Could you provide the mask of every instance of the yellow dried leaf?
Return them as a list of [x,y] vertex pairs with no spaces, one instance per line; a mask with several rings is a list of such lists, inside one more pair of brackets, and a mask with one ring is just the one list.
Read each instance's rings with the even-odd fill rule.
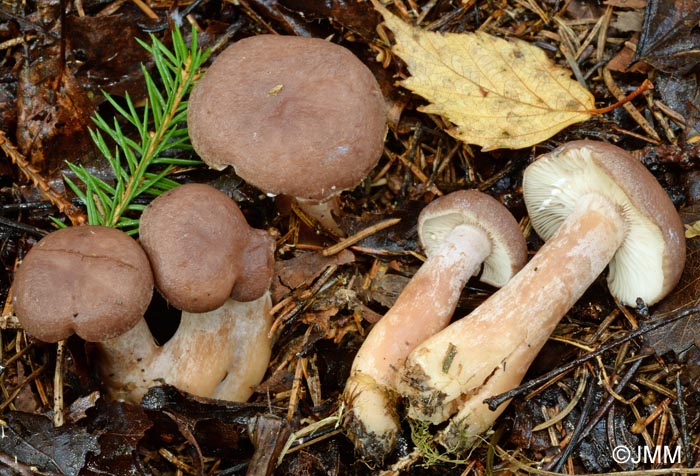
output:
[[685,229],[685,237],[688,239],[695,238],[699,236],[700,236],[700,221],[696,221],[692,223],[684,225]]
[[375,7],[384,17],[385,23],[394,34],[395,42],[393,50],[407,65],[411,76],[402,82],[403,86],[428,100],[430,104],[419,109],[424,112],[444,116],[456,126],[449,132],[459,140],[481,146],[486,150],[501,148],[524,148],[544,141],[571,124],[586,120],[593,115],[594,98],[585,88],[571,78],[568,71],[553,64],[542,49],[520,40],[509,41],[482,32],[470,33],[438,33],[423,30],[406,23],[373,0]]

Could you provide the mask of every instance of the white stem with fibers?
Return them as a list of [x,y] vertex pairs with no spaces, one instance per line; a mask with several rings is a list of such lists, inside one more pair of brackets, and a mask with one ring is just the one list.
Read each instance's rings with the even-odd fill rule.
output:
[[156,345],[146,323],[143,319],[131,330],[119,337],[97,344],[97,366],[110,398],[138,403],[151,386],[167,383],[194,395],[231,401],[246,401],[264,375],[270,358],[271,344],[267,335],[271,325],[269,292],[262,297],[251,302],[239,302],[229,299],[222,307],[206,313],[196,314],[183,312],[181,322],[174,336],[162,346]]

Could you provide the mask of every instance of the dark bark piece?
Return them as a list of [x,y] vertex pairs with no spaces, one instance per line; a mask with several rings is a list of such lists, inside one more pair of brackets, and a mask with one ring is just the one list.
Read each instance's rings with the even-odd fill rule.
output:
[[[680,281],[673,292],[656,307],[655,313],[661,316],[666,315],[670,317],[690,308],[700,305],[700,238],[687,239],[687,250],[686,265]],[[646,344],[652,347],[657,354],[662,355],[671,351],[678,355],[687,351],[693,345],[700,349],[700,316],[696,314],[692,314],[677,321],[648,333],[645,338]],[[700,205],[693,205],[680,211],[681,217],[686,224],[692,223],[700,219]]]
[[320,2],[310,2],[302,0],[279,0],[278,4],[282,7],[302,16],[306,19],[315,21],[327,19],[331,19],[349,30],[357,33],[368,42],[376,38],[376,28],[380,20],[380,15],[372,6],[370,2],[359,2],[355,0],[336,0]]
[[83,428],[76,425],[65,425],[59,428],[54,428],[51,419],[42,415],[17,412],[9,412],[2,417],[8,423],[3,426],[3,436],[0,440],[0,452],[15,457],[17,462],[37,467],[37,474],[47,473],[52,474],[56,473],[71,476],[77,475],[85,463],[87,454],[100,451],[96,436],[89,433]]
[[682,74],[691,70],[700,62],[700,30],[697,25],[700,20],[700,9],[697,9],[697,0],[648,0],[645,10],[644,20],[642,33],[636,50],[635,61],[644,61],[665,72],[676,72]]
[[255,451],[248,467],[246,476],[271,476],[276,466],[278,458],[292,431],[292,430],[287,420],[270,414],[256,416],[249,424],[249,436],[255,447]]

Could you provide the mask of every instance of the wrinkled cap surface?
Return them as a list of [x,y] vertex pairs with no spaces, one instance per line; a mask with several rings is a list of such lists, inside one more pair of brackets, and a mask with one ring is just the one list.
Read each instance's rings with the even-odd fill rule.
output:
[[473,225],[482,228],[487,234],[491,242],[492,252],[484,262],[480,280],[495,286],[503,286],[527,261],[527,246],[523,235],[516,220],[504,206],[491,196],[475,190],[464,190],[451,193],[434,200],[421,211],[418,221],[418,232],[422,245],[429,257],[433,249],[437,247],[454,228],[460,225]]
[[153,278],[148,260],[143,250],[135,240],[119,230],[97,226],[79,226],[58,230],[41,239],[27,254],[16,273],[13,286],[15,311],[20,322],[26,331],[38,339],[47,342],[54,342],[67,338],[74,333],[88,341],[97,342],[115,337],[129,330],[143,317],[152,296],[153,288]]
[[219,55],[194,88],[188,105],[188,129],[195,150],[209,166],[219,169],[231,165],[241,178],[265,192],[319,200],[356,186],[372,169],[382,154],[385,131],[385,105],[379,86],[369,69],[347,49],[322,39],[271,35],[258,35],[235,42]]
[[551,237],[572,211],[582,196],[593,193],[605,196],[619,207],[625,219],[625,239],[609,264],[608,285],[612,294],[625,305],[635,305],[637,298],[642,298],[648,305],[657,302],[672,290],[680,278],[685,263],[685,242],[682,222],[671,200],[652,174],[630,154],[622,149],[607,143],[585,140],[568,143],[541,157],[527,168],[524,175],[524,198],[534,229],[545,241]]
[[176,308],[190,312],[207,312],[220,307],[231,296],[240,301],[256,300],[268,289],[272,275],[274,242],[268,233],[250,227],[236,204],[225,194],[207,184],[186,184],[175,188],[155,198],[143,212],[139,226],[140,241],[150,260],[154,275],[156,286],[165,299]]

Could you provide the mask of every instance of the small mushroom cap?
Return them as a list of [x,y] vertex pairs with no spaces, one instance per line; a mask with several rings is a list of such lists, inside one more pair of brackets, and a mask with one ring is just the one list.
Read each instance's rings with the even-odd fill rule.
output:
[[157,288],[166,300],[178,309],[198,313],[211,311],[221,306],[231,296],[240,301],[256,300],[269,288],[272,274],[274,242],[268,233],[251,228],[237,205],[227,195],[206,184],[185,184],[164,193],[152,201],[142,214],[139,230],[141,243],[150,259]]
[[113,228],[88,225],[61,229],[44,237],[29,251],[16,273],[13,285],[15,311],[21,324],[26,331],[38,339],[47,342],[54,342],[67,338],[74,333],[88,341],[97,342],[115,337],[129,330],[143,317],[153,293],[153,278],[147,256],[137,242],[126,234]]
[[376,80],[368,68],[347,49],[322,39],[271,35],[258,35],[238,41],[221,53],[193,89],[188,106],[188,129],[194,149],[209,166],[220,169],[232,165],[239,176],[266,193],[291,195],[295,197],[320,200],[356,186],[376,164],[382,154],[386,117],[384,100]]
[[231,292],[231,298],[240,302],[246,302],[255,300],[259,298],[270,289],[274,268],[274,259],[275,241],[267,231],[249,228],[249,238],[240,261],[240,276]]
[[418,234],[423,247],[429,257],[438,246],[455,227],[466,224],[482,227],[491,241],[492,251],[484,262],[480,281],[499,287],[504,285],[513,275],[523,267],[527,259],[527,246],[522,232],[516,220],[502,204],[492,197],[476,190],[464,190],[451,193],[434,200],[421,211],[418,221]]
[[524,175],[524,197],[534,230],[545,240],[551,238],[583,195],[593,193],[605,196],[618,206],[625,218],[625,239],[609,264],[608,285],[612,294],[623,304],[635,305],[637,298],[641,298],[648,304],[656,303],[672,290],[680,278],[685,262],[685,242],[682,222],[671,200],[652,174],[629,153],[613,145],[597,141],[583,140],[568,143],[542,156],[527,168]]

